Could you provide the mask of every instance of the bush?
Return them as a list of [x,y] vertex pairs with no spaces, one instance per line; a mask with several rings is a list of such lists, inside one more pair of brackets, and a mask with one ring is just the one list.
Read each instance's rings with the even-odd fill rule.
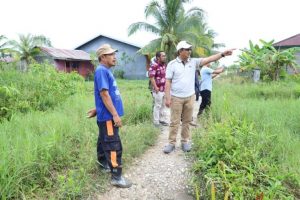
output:
[[32,109],[33,110],[45,110],[52,108],[65,100],[69,96],[74,94],[78,91],[84,91],[83,78],[77,74],[73,73],[70,74],[57,72],[53,66],[46,64],[32,64],[28,72],[24,73],[13,69],[8,70],[3,70],[0,75],[0,94],[1,98],[0,111],[0,120],[12,118],[13,113],[18,111],[25,113]]
[[207,115],[202,117],[201,121],[203,129],[195,129],[194,140],[194,155],[196,159],[194,167],[194,176],[196,192],[199,198],[209,199],[212,193],[220,199],[227,195],[227,199],[255,199],[263,195],[265,199],[300,199],[300,172],[299,168],[300,150],[298,147],[300,143],[299,133],[300,129],[299,123],[300,117],[298,113],[299,108],[299,85],[293,81],[287,81],[274,83],[246,84],[239,84],[221,81],[222,83],[216,82],[214,90],[212,94],[212,103],[211,112]]
[[226,193],[234,199],[256,199],[259,194],[263,193],[266,199],[292,199],[294,196],[292,192],[288,190],[288,186],[295,188],[299,187],[296,180],[292,174],[285,173],[280,170],[279,155],[274,154],[274,147],[280,142],[276,136],[270,133],[258,133],[255,129],[253,123],[249,123],[247,120],[237,119],[234,116],[231,120],[213,124],[208,133],[201,136],[197,133],[195,145],[195,155],[197,158],[197,163],[194,167],[194,172],[199,177],[206,177],[199,180],[216,189],[219,198],[223,198]]
[[125,74],[124,70],[117,69],[113,71],[113,74],[115,78],[124,79],[124,74]]

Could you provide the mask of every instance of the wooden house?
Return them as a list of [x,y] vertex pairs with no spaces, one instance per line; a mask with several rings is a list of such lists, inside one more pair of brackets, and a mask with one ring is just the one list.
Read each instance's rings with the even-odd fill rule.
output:
[[39,62],[43,62],[47,61],[55,66],[56,66],[57,70],[62,71],[69,73],[75,71],[79,74],[86,78],[94,72],[94,67],[91,61],[90,55],[87,53],[81,50],[72,50],[60,49],[49,47],[36,47],[40,49],[40,53],[35,59]]

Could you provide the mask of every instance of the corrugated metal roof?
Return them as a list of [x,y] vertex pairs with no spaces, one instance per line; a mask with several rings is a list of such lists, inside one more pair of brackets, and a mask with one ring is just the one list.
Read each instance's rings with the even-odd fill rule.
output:
[[97,36],[82,44],[75,48],[75,49],[79,49],[86,44],[91,42],[92,41],[98,39],[96,38],[104,37],[120,42],[128,45],[136,47],[140,49],[142,47],[136,44],[131,43],[115,38],[101,34]]
[[39,48],[44,52],[48,54],[56,59],[73,60],[86,60],[90,61],[91,59],[89,54],[84,51],[80,50],[74,50],[58,49],[50,47],[37,47]]
[[273,44],[273,46],[279,47],[282,46],[292,46],[290,47],[296,46],[300,46],[300,34],[296,34],[298,35],[295,35],[291,37],[278,42]]

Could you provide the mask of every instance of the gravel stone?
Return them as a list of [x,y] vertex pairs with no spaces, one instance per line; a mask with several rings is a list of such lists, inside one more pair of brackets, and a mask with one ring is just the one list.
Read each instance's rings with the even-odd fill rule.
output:
[[191,189],[188,185],[189,171],[189,167],[191,167],[191,163],[185,154],[181,149],[180,140],[180,134],[178,134],[176,147],[174,151],[169,154],[164,154],[163,151],[164,146],[168,143],[168,127],[161,127],[162,132],[159,136],[156,144],[149,149],[139,158],[133,163],[131,168],[124,170],[124,176],[128,178],[133,182],[133,186],[130,188],[123,189],[110,186],[105,193],[96,195],[96,199],[101,200],[190,200],[195,199],[189,194]]

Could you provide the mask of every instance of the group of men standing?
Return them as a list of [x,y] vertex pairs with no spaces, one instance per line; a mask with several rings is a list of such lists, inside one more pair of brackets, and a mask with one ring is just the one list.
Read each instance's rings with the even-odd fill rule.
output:
[[[185,41],[181,41],[176,45],[177,57],[166,65],[166,58],[165,53],[161,51],[156,53],[156,59],[149,69],[149,76],[152,86],[152,93],[154,101],[153,114],[153,122],[155,126],[158,126],[160,122],[163,125],[169,124],[169,143],[164,147],[163,152],[166,153],[171,153],[175,148],[177,134],[181,123],[181,146],[183,151],[187,152],[191,150],[190,135],[190,125],[192,120],[195,98],[195,82],[199,80],[195,79],[197,69],[199,70],[201,66],[204,66],[221,58],[232,54],[233,49],[216,54],[206,58],[191,58],[192,45]],[[200,93],[203,99],[202,100],[198,114],[199,116],[206,107],[210,105],[211,92],[212,88],[212,78],[224,71],[223,67],[213,70],[207,66],[202,68],[200,72],[202,79]],[[165,110],[170,109],[170,125],[168,121],[163,121],[168,119],[168,116],[163,116],[169,112]]]
[[[187,152],[191,150],[190,135],[190,124],[192,120],[193,109],[195,98],[195,73],[200,67],[224,57],[232,54],[233,49],[225,51],[206,58],[191,58],[192,45],[184,41],[180,41],[176,47],[177,53],[177,57],[166,65],[166,54],[162,51],[157,52],[155,61],[151,66],[149,70],[149,75],[152,86],[152,92],[154,100],[153,117],[154,125],[159,126],[159,124],[165,125],[169,125],[169,142],[163,149],[163,153],[171,153],[175,148],[177,133],[181,123],[181,144],[183,152]],[[96,53],[100,64],[95,71],[94,78],[94,92],[96,108],[89,110],[88,115],[89,118],[97,116],[97,124],[99,128],[99,133],[97,145],[97,149],[98,163],[102,169],[111,172],[111,184],[118,187],[131,187],[132,183],[127,179],[122,176],[122,146],[119,134],[119,129],[122,125],[121,117],[124,114],[122,100],[117,85],[116,81],[110,69],[112,67],[116,65],[116,54],[117,50],[112,48],[109,44],[105,44],[100,46]],[[219,73],[223,70],[218,71],[214,70],[207,70],[210,75]],[[170,116],[167,112],[171,112]]]

